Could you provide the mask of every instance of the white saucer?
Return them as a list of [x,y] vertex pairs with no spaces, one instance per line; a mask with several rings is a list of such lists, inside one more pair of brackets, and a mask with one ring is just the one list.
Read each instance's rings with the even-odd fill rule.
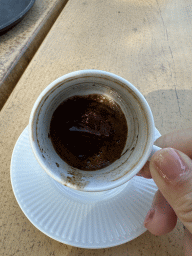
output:
[[[127,183],[115,189],[103,192],[83,192],[75,191],[60,184],[52,179],[42,169],[36,160],[31,149],[28,136],[28,128],[27,126],[20,136],[14,148],[11,163],[11,180],[13,191],[19,205],[26,216],[34,226],[48,236],[60,242],[73,246],[84,248],[107,248],[125,243],[137,237],[146,231],[143,223],[146,215],[150,207],[157,188],[153,180],[146,179],[136,176]],[[161,135],[156,130],[156,138]]]

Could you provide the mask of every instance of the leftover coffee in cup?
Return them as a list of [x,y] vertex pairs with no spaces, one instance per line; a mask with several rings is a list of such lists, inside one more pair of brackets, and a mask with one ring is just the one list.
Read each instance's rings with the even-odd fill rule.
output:
[[126,182],[139,172],[149,158],[159,147],[153,146],[155,129],[153,115],[147,102],[140,92],[128,81],[118,76],[108,72],[97,70],[81,70],[63,76],[57,79],[45,88],[38,98],[34,105],[30,116],[29,125],[29,136],[32,149],[35,156],[44,171],[51,177],[60,183],[71,188],[83,191],[102,191],[111,189],[120,186]]
[[66,163],[75,168],[86,171],[98,170],[107,167],[115,161],[120,158],[126,143],[128,127],[125,116],[119,105],[111,98],[104,94],[88,94],[90,95],[73,96],[62,102],[55,110],[51,119],[50,126],[50,131],[49,135],[51,139],[54,148],[57,153]]

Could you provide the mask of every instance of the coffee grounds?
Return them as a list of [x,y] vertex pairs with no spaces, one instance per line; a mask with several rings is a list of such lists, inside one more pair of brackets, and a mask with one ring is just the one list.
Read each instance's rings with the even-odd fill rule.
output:
[[119,159],[126,143],[128,128],[125,116],[120,107],[115,101],[107,96],[98,94],[89,94],[91,95],[79,96],[74,96],[62,102],[53,113],[50,125],[50,133],[49,135],[55,150],[60,157],[68,164],[73,167],[82,170],[89,171],[98,170],[108,166],[118,159]]

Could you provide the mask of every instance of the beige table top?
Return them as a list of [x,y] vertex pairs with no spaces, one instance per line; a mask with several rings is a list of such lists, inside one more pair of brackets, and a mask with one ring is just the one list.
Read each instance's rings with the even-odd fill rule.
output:
[[45,0],[36,0],[33,6],[22,21],[16,26],[4,34],[0,36],[0,109],[1,109],[22,74],[36,51],[63,8],[67,0],[51,0],[53,1]]
[[155,256],[179,256],[183,255],[182,241],[183,229],[180,221],[172,232],[164,236],[156,237],[147,232],[130,242],[113,248],[95,250],[77,248],[60,243],[48,237],[35,228],[24,215],[17,203],[13,194],[10,179],[10,164],[12,151],[17,140],[23,129],[27,126],[31,109],[40,92],[51,82],[58,77],[72,71],[82,69],[97,69],[109,71],[121,76],[133,83],[144,95],[148,101],[154,115],[156,126],[162,134],[178,129],[192,126],[192,88],[191,84],[192,78],[192,5],[190,0],[145,0],[131,0],[127,1],[119,0],[69,0],[62,12],[22,76],[0,113],[0,148],[1,166],[0,175],[1,183],[0,187],[1,195],[0,205],[1,213],[1,255],[52,255],[75,256],[79,255],[92,256],[102,255],[107,256],[114,256],[118,255],[125,256]]

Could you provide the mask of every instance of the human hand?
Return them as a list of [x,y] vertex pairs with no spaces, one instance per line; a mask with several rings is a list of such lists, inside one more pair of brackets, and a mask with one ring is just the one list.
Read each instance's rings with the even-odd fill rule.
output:
[[154,143],[158,146],[163,148],[155,153],[151,159],[150,164],[148,161],[141,171],[140,175],[147,178],[153,178],[159,189],[156,194],[151,208],[145,219],[144,225],[153,235],[161,235],[166,234],[172,230],[175,226],[177,221],[177,216],[186,228],[184,234],[184,241],[185,255],[187,256],[192,255],[192,182],[192,127],[184,130],[171,133],[161,137]]

